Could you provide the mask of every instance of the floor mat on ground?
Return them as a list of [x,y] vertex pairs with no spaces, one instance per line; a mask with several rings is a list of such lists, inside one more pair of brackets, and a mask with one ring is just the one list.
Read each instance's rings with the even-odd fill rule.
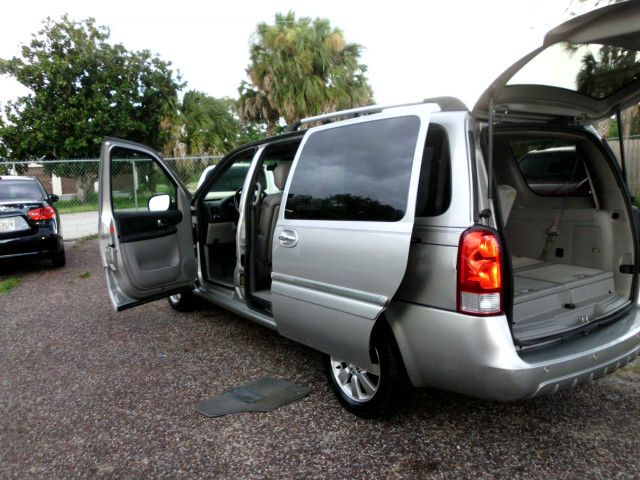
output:
[[248,412],[267,412],[308,396],[312,392],[308,388],[280,379],[265,377],[249,384],[228,390],[210,399],[199,402],[194,408],[197,412],[210,417],[216,417],[235,413]]

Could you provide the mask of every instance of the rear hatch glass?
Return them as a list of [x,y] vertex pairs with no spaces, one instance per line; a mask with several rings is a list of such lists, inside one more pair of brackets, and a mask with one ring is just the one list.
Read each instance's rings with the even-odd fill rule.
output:
[[568,42],[562,42],[544,49],[520,70],[508,81],[506,85],[535,85],[548,86],[566,89],[597,99],[602,99],[632,83],[640,78],[640,53],[634,49],[598,44],[576,44]]
[[640,99],[640,2],[625,1],[594,10],[584,15],[571,19],[548,32],[542,46],[513,64],[494,81],[476,103],[473,112],[476,117],[486,120],[492,103],[496,112],[522,120],[576,122],[584,124],[610,117],[618,108],[630,105]]

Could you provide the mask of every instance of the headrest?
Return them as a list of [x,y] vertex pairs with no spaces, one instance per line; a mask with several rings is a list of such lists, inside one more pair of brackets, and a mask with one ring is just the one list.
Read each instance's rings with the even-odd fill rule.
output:
[[289,172],[290,171],[291,163],[284,163],[279,165],[273,170],[274,180],[275,186],[280,190],[284,189]]

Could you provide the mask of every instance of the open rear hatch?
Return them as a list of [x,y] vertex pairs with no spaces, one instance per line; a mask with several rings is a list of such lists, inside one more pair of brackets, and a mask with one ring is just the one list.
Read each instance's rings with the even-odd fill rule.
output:
[[615,4],[595,10],[564,23],[547,33],[542,46],[515,63],[494,81],[477,102],[473,110],[474,115],[479,118],[487,119],[491,100],[496,111],[532,120],[537,119],[548,120],[560,117],[575,119],[587,123],[610,116],[619,108],[629,104],[638,98],[640,89],[640,3],[634,0]]
[[[611,116],[640,99],[640,2],[634,0],[607,6],[573,19],[553,29],[546,35],[543,45],[514,64],[495,80],[479,99],[473,110],[473,116],[489,123],[490,140],[489,171],[493,172],[493,125],[498,117],[502,124],[524,125],[585,125]],[[620,192],[619,200],[600,203],[595,199],[594,211],[603,218],[615,208],[622,211],[630,231],[625,236],[625,248],[632,252],[603,263],[601,268],[592,268],[549,256],[536,258],[512,248],[513,298],[512,330],[516,343],[524,345],[534,344],[587,328],[613,316],[631,304],[635,297],[637,270],[637,237],[633,229],[631,202],[618,168],[611,169],[611,182],[605,186]],[[530,226],[524,221],[518,228],[525,232],[529,228],[539,234],[540,225]],[[632,269],[626,275],[627,280],[620,281],[622,267]],[[611,237],[605,235],[602,248],[612,248],[607,243]],[[536,205],[530,202],[529,208],[536,209]],[[542,228],[542,237],[547,227],[546,223]]]

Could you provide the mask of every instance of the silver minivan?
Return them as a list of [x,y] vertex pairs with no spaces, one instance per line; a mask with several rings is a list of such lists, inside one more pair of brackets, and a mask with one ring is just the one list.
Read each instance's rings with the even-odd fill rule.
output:
[[121,310],[164,297],[178,310],[189,309],[198,296],[322,352],[328,382],[343,406],[360,416],[373,416],[390,410],[409,386],[439,388],[488,399],[505,400],[526,399],[571,388],[610,373],[637,357],[640,350],[640,319],[638,315],[638,215],[625,181],[624,148],[618,158],[591,125],[638,101],[640,94],[640,3],[624,1],[563,23],[546,35],[544,45],[513,65],[490,86],[471,112],[457,99],[446,97],[393,107],[372,106],[300,120],[279,136],[243,146],[224,157],[193,195],[156,151],[135,143],[107,137],[101,150],[99,239],[108,289],[115,308]]

